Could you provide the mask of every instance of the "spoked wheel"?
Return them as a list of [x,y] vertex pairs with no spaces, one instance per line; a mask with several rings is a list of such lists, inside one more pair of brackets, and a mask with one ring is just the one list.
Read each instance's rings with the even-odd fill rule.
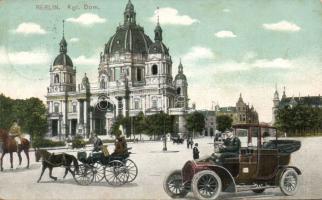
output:
[[115,186],[117,186],[125,184],[127,181],[129,176],[128,175],[126,167],[121,161],[114,160],[114,161],[109,162],[107,166],[105,167],[104,176],[107,182],[112,185]]
[[283,194],[289,196],[295,195],[298,189],[299,182],[299,178],[297,173],[295,170],[291,169],[287,169],[282,175],[280,179],[279,185],[280,183],[280,188]]
[[104,176],[104,167],[101,163],[97,162],[93,165],[93,182],[99,182],[103,180]]
[[194,175],[194,176],[192,180],[192,190],[196,198],[201,200],[206,199],[216,199],[219,195],[222,189],[222,184],[221,180],[218,175],[214,172],[209,170],[203,170],[205,171],[201,171]]
[[131,159],[127,159],[124,161],[127,171],[128,175],[128,179],[127,182],[131,182],[135,180],[137,176],[138,172],[138,169],[136,164]]
[[79,164],[79,169],[78,174],[76,171],[74,177],[74,178],[77,183],[81,185],[90,185],[88,184],[92,183],[94,177],[93,168],[92,166],[85,164],[81,164],[80,166]]
[[182,198],[186,196],[188,192],[189,191],[184,188],[181,172],[181,170],[174,170],[166,177],[163,183],[163,186],[165,191],[170,197],[175,198]]

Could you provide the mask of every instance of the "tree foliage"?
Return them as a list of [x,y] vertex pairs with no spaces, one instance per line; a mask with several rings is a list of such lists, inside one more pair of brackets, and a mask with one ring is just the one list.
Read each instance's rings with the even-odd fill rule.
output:
[[14,120],[18,120],[21,127],[22,131],[31,135],[31,138],[39,137],[42,138],[47,131],[47,124],[46,107],[40,99],[32,97],[24,100],[20,99],[16,99],[16,100],[6,97],[2,94],[0,96],[0,128],[8,130],[12,124]]
[[233,120],[230,116],[226,115],[221,115],[216,117],[217,130],[220,130],[218,131],[223,132],[230,128],[231,128]]
[[187,127],[188,131],[192,131],[199,132],[199,133],[203,131],[205,127],[205,118],[203,114],[197,111],[194,112],[189,114],[188,113],[187,120]]
[[317,132],[322,130],[322,108],[308,106],[299,104],[293,107],[287,106],[278,110],[275,125],[277,127],[284,132],[286,132],[292,135],[293,134],[295,135],[299,133],[313,132]]

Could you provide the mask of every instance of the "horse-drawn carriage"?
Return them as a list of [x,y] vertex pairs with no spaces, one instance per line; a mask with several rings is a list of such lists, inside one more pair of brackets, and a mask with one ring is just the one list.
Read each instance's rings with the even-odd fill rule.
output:
[[99,182],[105,179],[108,183],[112,185],[117,186],[134,181],[138,173],[138,169],[136,165],[132,160],[128,158],[131,153],[129,152],[122,155],[107,155],[103,152],[95,153],[91,153],[88,157],[86,152],[82,151],[77,153],[77,158],[81,163],[78,168],[78,172],[75,172],[74,178],[77,183],[81,185],[88,185],[94,182]]

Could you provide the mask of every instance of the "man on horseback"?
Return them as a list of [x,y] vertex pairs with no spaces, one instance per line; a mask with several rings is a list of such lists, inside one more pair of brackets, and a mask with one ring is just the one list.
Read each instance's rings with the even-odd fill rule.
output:
[[16,142],[17,148],[17,152],[19,152],[19,150],[21,147],[21,135],[22,135],[20,126],[19,126],[17,121],[15,120],[10,128],[9,133],[9,134]]

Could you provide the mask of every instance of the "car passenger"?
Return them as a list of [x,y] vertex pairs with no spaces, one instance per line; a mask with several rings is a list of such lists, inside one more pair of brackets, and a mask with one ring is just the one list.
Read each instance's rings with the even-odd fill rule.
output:
[[220,160],[222,161],[226,158],[238,157],[240,148],[241,146],[241,142],[239,138],[235,136],[234,136],[232,132],[228,132],[230,133],[227,133],[228,138],[224,140],[224,144],[223,147],[220,148],[219,151],[221,153]]

